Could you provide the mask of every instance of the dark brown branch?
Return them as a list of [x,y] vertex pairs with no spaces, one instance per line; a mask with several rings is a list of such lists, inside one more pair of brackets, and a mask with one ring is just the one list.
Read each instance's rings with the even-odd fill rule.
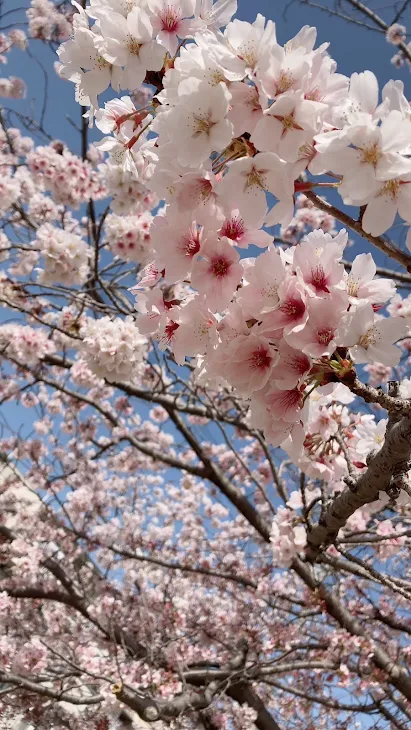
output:
[[403,418],[388,431],[382,448],[369,461],[367,470],[351,485],[338,494],[326,511],[321,522],[307,536],[307,558],[315,560],[322,546],[326,546],[333,542],[337,536],[339,531],[346,523],[348,519],[359,508],[378,499],[379,491],[385,491],[389,486],[396,467],[408,461],[411,455],[411,416]]
[[[385,32],[387,31],[390,26],[379,16],[370,8],[358,0],[344,0],[349,4],[371,20],[378,27]],[[411,61],[411,52],[407,45],[404,41],[400,41],[396,46],[400,49],[404,56],[408,61]]]
[[[295,571],[309,588],[316,593],[319,599],[323,601],[328,614],[334,618],[340,626],[347,630],[352,636],[367,637],[367,633],[364,627],[357,618],[356,619],[331,590],[327,590],[315,577],[311,566],[305,563],[298,558],[294,558],[292,566]],[[405,668],[395,662],[383,648],[375,646],[372,657],[373,663],[387,675],[387,680],[402,694],[411,702],[411,677]]]
[[345,383],[354,394],[362,398],[365,402],[378,404],[384,408],[390,413],[397,413],[401,415],[407,415],[411,413],[411,399],[404,399],[387,394],[381,389],[377,389],[367,384],[362,383],[356,376],[354,380],[348,379],[341,381]]
[[34,681],[22,676],[0,670],[0,681],[8,684],[13,685],[17,688],[32,692],[36,694],[44,696],[54,700],[67,702],[71,704],[81,706],[99,704],[105,700],[105,695],[89,695],[80,697],[64,690],[58,691],[52,689],[39,682]]
[[407,271],[411,273],[411,256],[397,248],[394,244],[380,236],[374,236],[364,231],[360,222],[353,219],[347,214],[321,198],[312,191],[306,191],[305,194],[307,198],[313,202],[315,206],[337,219],[341,223],[355,231],[356,233],[370,242],[386,255],[400,263]]
[[256,692],[246,683],[240,683],[229,687],[226,693],[229,696],[240,704],[246,704],[254,709],[257,713],[255,724],[258,730],[281,730],[280,726],[266,708],[263,702]]

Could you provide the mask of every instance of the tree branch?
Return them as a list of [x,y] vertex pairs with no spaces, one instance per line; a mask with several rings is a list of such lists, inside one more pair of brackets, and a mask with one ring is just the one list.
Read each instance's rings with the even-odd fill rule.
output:
[[0,681],[17,687],[18,688],[38,694],[60,702],[64,701],[77,706],[86,705],[94,705],[99,704],[104,701],[105,695],[91,695],[80,697],[64,690],[57,691],[45,686],[41,683],[18,675],[0,670]]
[[390,242],[379,236],[374,236],[364,231],[360,221],[356,221],[347,214],[321,198],[312,191],[305,191],[306,197],[313,202],[316,207],[322,210],[335,218],[343,224],[353,230],[362,237],[365,238],[385,254],[399,263],[411,274],[411,256],[399,249]]
[[346,523],[349,517],[358,509],[365,505],[378,499],[379,492],[387,489],[397,467],[410,459],[411,453],[411,417],[407,416],[396,422],[387,433],[384,444],[378,453],[369,460],[367,471],[359,476],[355,484],[346,488],[336,496],[332,503],[325,512],[322,521],[307,536],[307,546],[306,555],[311,560],[315,560],[322,546],[330,545],[337,536],[339,531]]

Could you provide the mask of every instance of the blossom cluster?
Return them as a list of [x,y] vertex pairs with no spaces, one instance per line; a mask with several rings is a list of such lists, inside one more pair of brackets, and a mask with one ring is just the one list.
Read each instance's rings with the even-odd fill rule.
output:
[[[320,229],[326,233],[333,235],[337,235],[336,223],[335,219],[331,214],[324,212],[315,206],[313,202],[303,193],[301,193],[295,196],[295,208],[294,215],[289,224],[281,227],[280,232],[281,240],[291,245],[299,243],[306,233],[316,229]],[[351,245],[348,241],[347,245]]]
[[272,523],[270,539],[274,555],[274,563],[280,567],[287,567],[291,562],[294,556],[303,550],[306,544],[306,534],[304,526],[300,524],[295,519],[291,510],[281,507],[277,511],[276,515]]
[[[13,47],[22,50],[26,49],[27,40],[25,32],[18,28],[12,28],[7,35],[0,33],[0,63],[6,64],[8,59],[6,55]],[[21,99],[26,95],[26,85],[23,78],[12,76],[0,78],[0,96],[8,98]]]
[[[377,78],[369,71],[347,77],[339,73],[324,44],[315,49],[316,29],[305,27],[283,47],[277,42],[275,24],[259,15],[253,24],[230,19],[236,3],[201,4],[155,0],[144,5],[110,7],[97,1],[74,17],[74,37],[59,48],[60,74],[76,83],[79,102],[90,107],[88,115],[107,136],[97,146],[109,154],[109,164],[123,170],[165,203],[154,218],[150,230],[151,261],[135,290],[139,332],[157,338],[161,347],[169,347],[180,365],[189,357],[197,357],[197,372],[201,382],[223,384],[249,400],[251,425],[262,429],[271,444],[281,444],[289,434],[301,436],[308,417],[308,392],[323,383],[346,376],[353,363],[397,365],[401,352],[392,344],[408,334],[404,317],[385,318],[379,311],[396,292],[392,281],[375,279],[376,267],[370,253],[357,256],[348,275],[341,261],[348,235],[335,231],[333,217],[312,212],[306,198],[300,197],[294,217],[295,193],[310,190],[316,183],[312,177],[331,173],[334,186],[346,204],[361,206],[364,233],[380,236],[393,224],[397,212],[411,225],[411,179],[409,107],[400,82],[387,83],[379,103]],[[137,109],[131,96],[111,100],[100,110],[97,97],[111,84],[114,90],[135,88],[145,80],[155,83],[161,71],[160,89],[146,106]],[[275,246],[265,227],[280,224],[284,241],[299,240],[298,245],[286,250]],[[309,219],[318,229],[301,241],[297,235]],[[241,251],[252,244],[262,251],[244,258]]]
[[113,254],[124,260],[138,262],[144,265],[148,263],[152,254],[150,244],[150,228],[152,216],[148,211],[135,215],[126,215],[120,216],[113,213],[107,216],[105,223],[105,239],[109,247]]
[[29,9],[27,11],[27,16],[29,23],[29,33],[30,37],[46,41],[54,40],[60,42],[68,38],[72,29],[70,18],[64,14],[64,3],[56,5],[50,0],[31,0]]
[[25,50],[27,43],[27,39],[26,35],[24,31],[17,28],[13,28],[7,35],[0,33],[0,63],[7,64],[7,57],[3,54],[5,54],[13,48],[17,48],[21,50]]
[[50,191],[55,202],[76,209],[91,198],[95,200],[105,197],[106,192],[100,176],[93,168],[88,161],[84,161],[74,154],[63,144],[55,141],[52,145],[36,147],[27,157],[27,163],[29,170],[43,181],[46,189]]
[[35,365],[48,354],[54,353],[55,349],[54,343],[49,338],[46,330],[42,328],[12,324],[4,324],[0,326],[0,352],[4,353],[11,358],[16,358],[19,363],[23,363],[29,365]]
[[[183,299],[167,300],[158,286],[136,292],[137,324],[142,332],[156,336],[161,346],[170,346],[177,361],[183,363],[186,356],[200,355],[198,373],[203,382],[228,384],[240,395],[249,399],[251,424],[264,430],[268,440],[275,445],[283,443],[288,433],[302,436],[309,417],[307,395],[313,388],[345,376],[353,363],[381,363],[391,367],[399,362],[401,352],[393,343],[407,335],[407,324],[403,317],[384,317],[376,311],[396,292],[391,280],[375,278],[376,266],[370,254],[361,254],[355,259],[349,274],[345,273],[341,258],[347,238],[344,230],[334,237],[319,230],[312,232],[301,243],[285,252],[271,244],[258,258],[241,259],[230,238],[197,226],[193,234],[192,227],[179,239],[171,229],[161,239],[168,248],[168,260],[163,253],[158,266],[172,269],[174,278],[180,265],[179,278],[190,276],[193,290]],[[156,249],[155,223],[153,224],[153,244]],[[191,258],[185,253],[189,246],[194,253]]]
[[83,283],[87,278],[89,271],[90,248],[84,240],[74,233],[56,227],[46,223],[39,228],[36,233],[35,247],[44,258],[44,264],[40,272],[39,281],[44,284],[60,283],[69,285]]
[[26,94],[26,85],[23,79],[13,76],[8,77],[4,77],[0,78],[0,96],[5,98],[18,99],[24,98]]
[[83,344],[82,348],[84,360],[92,372],[100,378],[104,378],[109,382],[119,380],[129,380],[138,375],[146,351],[147,341],[139,332],[135,325],[132,316],[124,319],[117,318],[113,320],[107,316],[96,320],[90,319],[83,324],[80,332],[83,339]]

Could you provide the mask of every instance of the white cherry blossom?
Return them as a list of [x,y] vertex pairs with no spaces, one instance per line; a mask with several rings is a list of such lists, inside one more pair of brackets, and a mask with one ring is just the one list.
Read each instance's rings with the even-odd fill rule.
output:
[[341,336],[345,345],[349,346],[352,359],[355,363],[379,362],[385,365],[396,366],[401,356],[401,350],[392,343],[406,336],[408,328],[404,319],[400,317],[386,318],[376,318],[372,305],[366,302],[359,305],[352,314],[347,315],[341,327]]
[[179,162],[183,165],[190,167],[195,167],[207,159],[213,151],[223,151],[230,143],[233,136],[233,127],[227,116],[229,110],[230,94],[225,84],[220,83],[211,89],[206,83],[196,79],[188,79],[181,82],[179,89],[180,104],[169,112],[167,116],[167,125],[169,132],[179,143],[175,151]]
[[146,12],[136,5],[126,18],[119,13],[103,11],[99,15],[99,25],[102,36],[96,37],[95,44],[102,57],[112,65],[124,67],[121,83],[122,88],[134,89],[143,83],[147,70],[158,71],[162,68],[164,57],[164,48],[153,39],[153,28]]

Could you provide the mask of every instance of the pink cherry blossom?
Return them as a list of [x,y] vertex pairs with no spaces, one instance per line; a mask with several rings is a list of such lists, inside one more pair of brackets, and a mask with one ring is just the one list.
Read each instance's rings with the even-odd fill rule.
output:
[[278,291],[285,275],[285,267],[279,251],[272,247],[262,254],[261,254],[245,272],[245,280],[246,284],[239,292],[237,299],[243,308],[248,314],[259,318],[262,315],[276,309],[279,302],[279,296]]
[[178,314],[178,326],[174,330],[172,324],[170,329],[171,337],[171,343],[172,349],[178,363],[183,365],[185,356],[193,356],[199,354],[204,354],[210,342],[214,344],[217,340],[217,336],[216,327],[217,321],[204,302],[196,300],[191,300],[182,308]]
[[308,235],[306,240],[301,243],[295,248],[293,263],[298,277],[310,294],[319,297],[325,297],[329,295],[332,286],[339,283],[343,277],[344,269],[340,261],[341,253],[341,235],[338,241],[333,241],[329,235],[318,230]]
[[280,333],[284,335],[288,335],[292,332],[297,332],[303,328],[308,318],[308,314],[305,290],[302,284],[296,276],[287,275],[278,288],[277,292],[278,296],[278,305],[275,310],[266,314],[260,327],[263,332]]
[[193,16],[195,4],[195,0],[148,0],[148,8],[150,12],[150,18],[153,28],[156,33],[158,39],[165,47],[172,56],[176,53],[178,46],[178,38],[184,38],[190,33],[192,24],[188,19]]
[[196,221],[192,222],[192,215],[187,216],[184,220],[180,217],[164,216],[156,215],[150,230],[151,243],[155,251],[157,264],[160,269],[164,269],[166,278],[175,281],[186,278],[190,271],[192,266],[201,250],[203,243],[203,229],[197,226]]
[[224,371],[224,377],[241,393],[253,392],[264,387],[270,378],[272,371],[278,360],[278,352],[276,348],[270,345],[269,340],[251,332],[250,336],[241,336],[236,338],[228,349],[227,356],[227,361]]
[[201,254],[201,260],[194,261],[191,280],[192,286],[196,288],[200,294],[205,295],[206,299],[215,310],[224,309],[232,298],[236,289],[242,279],[243,267],[239,262],[240,256],[231,246],[228,239],[225,237],[219,240],[209,239]]
[[[219,231],[219,235],[227,237],[239,248],[246,248],[251,244],[264,248],[270,245],[273,241],[273,237],[256,225],[255,227],[249,226],[242,218],[239,210],[235,208],[225,220]],[[263,223],[263,218],[260,222],[261,226]]]
[[339,328],[343,316],[347,311],[348,300],[345,293],[336,291],[331,297],[318,299],[313,297],[308,303],[308,319],[303,329],[297,332],[292,332],[284,338],[293,347],[314,358],[331,355],[339,343]]
[[312,360],[304,353],[291,347],[285,340],[281,340],[278,346],[279,360],[277,364],[274,368],[271,375],[271,381],[275,384],[277,388],[291,390],[304,380],[305,376],[310,372]]

